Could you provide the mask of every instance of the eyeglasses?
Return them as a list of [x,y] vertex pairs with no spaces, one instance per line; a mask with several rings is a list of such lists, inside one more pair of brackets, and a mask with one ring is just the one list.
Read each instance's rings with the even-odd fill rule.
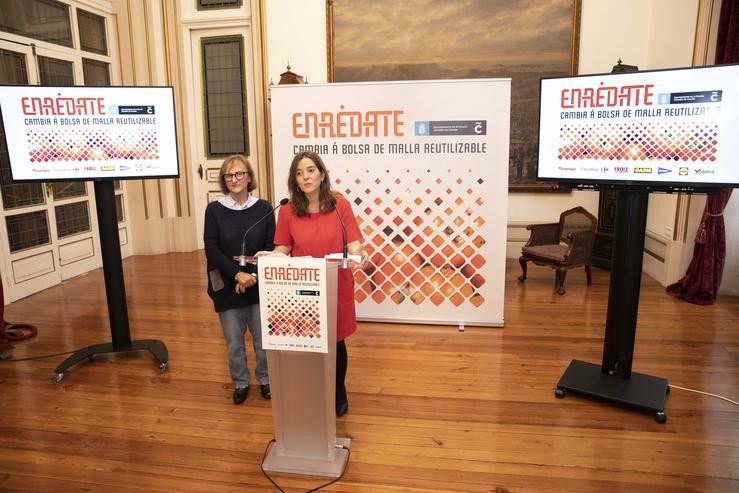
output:
[[246,171],[238,171],[234,173],[226,173],[222,175],[225,181],[231,181],[234,177],[238,181],[242,180],[245,177],[247,173]]

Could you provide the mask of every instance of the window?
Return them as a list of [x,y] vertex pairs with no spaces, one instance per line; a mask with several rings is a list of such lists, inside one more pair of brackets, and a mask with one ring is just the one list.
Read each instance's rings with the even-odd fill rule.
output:
[[110,77],[109,64],[104,62],[84,58],[82,59],[83,69],[84,84],[90,86],[110,86]]
[[239,7],[243,4],[242,0],[198,0],[197,5],[198,10],[213,9],[228,8]]
[[79,27],[80,47],[83,50],[102,55],[107,55],[107,42],[105,26],[105,18],[79,9],[78,8],[77,13]]
[[208,155],[213,156],[223,156],[239,153],[248,154],[245,83],[244,77],[242,37],[233,38],[205,39],[202,42],[206,121],[206,136]]
[[87,201],[83,201],[62,205],[56,206],[55,211],[57,231],[58,238],[64,238],[79,233],[90,231],[90,221]]
[[37,212],[24,213],[6,217],[6,226],[8,234],[8,240],[11,253],[28,248],[50,243],[50,238],[46,211],[35,211]]
[[18,53],[8,50],[0,49],[0,83],[11,85],[28,85],[28,76],[25,57],[22,53]]
[[41,85],[54,86],[70,86],[74,85],[73,62],[42,56],[38,56],[39,73]]
[[69,6],[54,0],[1,0],[0,5],[0,30],[72,48],[72,36]]
[[[41,183],[12,183],[8,153],[6,144],[4,127],[0,121],[0,185],[2,193],[3,208],[7,210],[14,209],[30,205],[43,204],[45,200]],[[28,84],[28,77],[25,56],[21,53],[0,49],[0,83],[7,84],[16,84],[23,85]]]
[[77,197],[87,195],[86,187],[84,182],[74,181],[76,182],[55,182],[51,184],[52,193],[55,200]]

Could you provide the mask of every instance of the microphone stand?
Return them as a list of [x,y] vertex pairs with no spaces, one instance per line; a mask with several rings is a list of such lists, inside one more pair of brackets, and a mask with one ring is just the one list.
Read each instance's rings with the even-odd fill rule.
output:
[[341,216],[336,206],[336,198],[331,198],[331,204],[334,208],[340,223],[342,231],[342,268],[348,268],[348,250],[347,233],[345,225]]
[[276,211],[280,207],[288,203],[289,199],[283,198],[271,211],[264,215],[255,222],[249,227],[246,230],[242,238],[241,251],[239,258],[239,267],[245,267],[247,263],[245,252],[245,246],[246,238],[249,232],[254,229],[257,225]]

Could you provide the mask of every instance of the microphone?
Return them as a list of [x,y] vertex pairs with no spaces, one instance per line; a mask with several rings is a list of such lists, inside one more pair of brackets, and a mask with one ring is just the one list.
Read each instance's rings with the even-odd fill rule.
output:
[[346,267],[348,256],[348,252],[347,233],[345,225],[341,216],[336,206],[336,200],[333,196],[330,200],[331,207],[333,206],[339,220],[341,226],[342,232],[342,238],[343,246],[342,244],[343,263],[344,267]]
[[267,217],[280,207],[288,203],[290,199],[284,198],[280,200],[278,205],[276,206],[269,212],[260,218],[249,227],[246,230],[244,234],[242,239],[241,250],[241,254],[239,257],[239,266],[242,267],[246,266],[245,247],[246,238],[248,233],[261,222]]

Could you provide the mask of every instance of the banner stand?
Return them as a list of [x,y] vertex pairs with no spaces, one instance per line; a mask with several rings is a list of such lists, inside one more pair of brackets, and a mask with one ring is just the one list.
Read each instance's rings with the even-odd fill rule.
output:
[[[341,476],[348,460],[351,439],[335,437],[336,420],[335,407],[337,268],[336,262],[310,258],[262,257],[258,260],[260,299],[262,314],[263,347],[267,351],[270,379],[272,408],[276,440],[263,463],[263,470],[268,471],[335,477]],[[283,329],[299,340],[301,330],[312,334],[306,340],[323,339],[320,350],[293,342],[269,343],[284,334]],[[296,273],[302,269],[317,273],[319,287],[312,276],[307,282],[291,274],[280,277],[287,272]],[[321,324],[321,331],[315,334],[311,330]],[[290,349],[276,349],[281,343]],[[305,302],[293,298],[310,299]]]
[[[271,87],[273,176],[287,176],[293,156],[300,151],[316,151],[330,171],[331,186],[351,203],[369,260],[364,269],[354,270],[356,313],[357,319],[389,322],[504,327],[504,308],[510,120],[510,79],[484,79],[276,85]],[[283,179],[274,182],[274,197],[289,196]]]

